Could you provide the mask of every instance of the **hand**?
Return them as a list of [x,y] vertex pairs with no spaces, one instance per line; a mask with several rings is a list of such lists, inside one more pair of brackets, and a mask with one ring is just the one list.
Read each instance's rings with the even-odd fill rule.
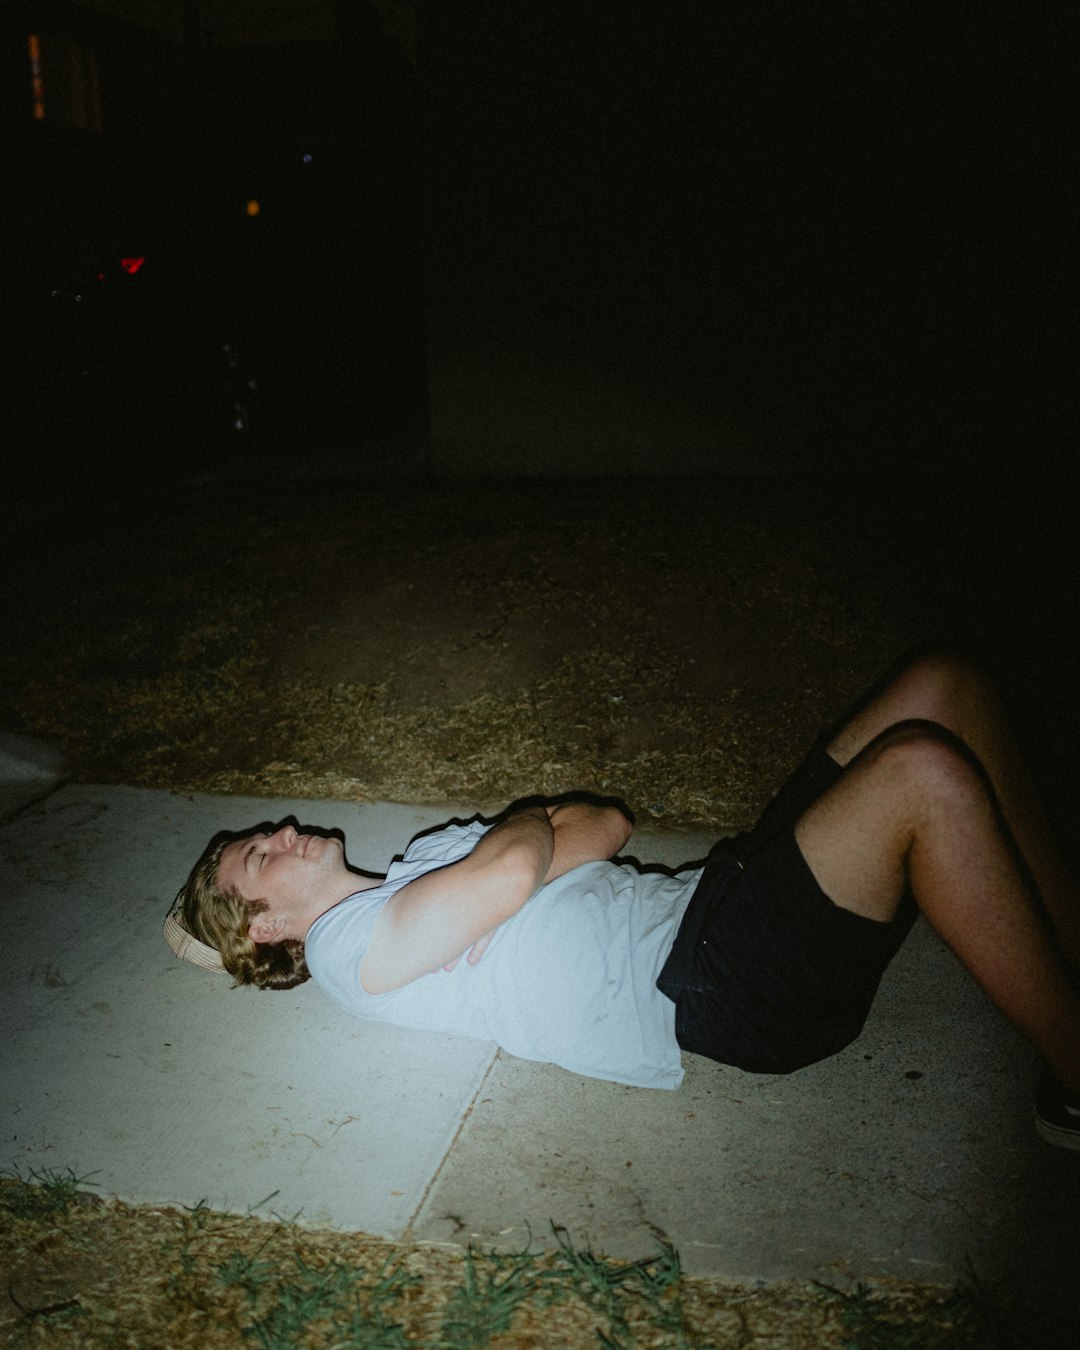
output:
[[[466,958],[469,965],[477,965],[487,949],[497,929],[492,928],[478,939],[469,950]],[[447,972],[454,971],[460,960],[460,955],[444,965],[442,969]]]

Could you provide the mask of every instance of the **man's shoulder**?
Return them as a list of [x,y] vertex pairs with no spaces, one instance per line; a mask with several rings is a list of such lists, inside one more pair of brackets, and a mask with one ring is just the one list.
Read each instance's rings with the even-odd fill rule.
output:
[[419,863],[438,864],[455,861],[470,852],[482,836],[492,827],[478,816],[466,821],[454,820],[418,835],[410,842],[401,859],[391,866],[388,878],[393,874],[395,867]]
[[373,886],[359,889],[326,911],[312,926],[307,938],[308,947],[317,953],[343,940],[355,951],[355,940],[362,941],[365,951],[378,914],[393,895],[417,878],[468,855],[477,841],[489,827],[478,819],[466,822],[455,821],[418,836],[410,843],[404,854],[392,862],[384,879]]
[[362,888],[333,905],[317,918],[306,935],[305,945],[309,952],[314,948],[318,948],[331,933],[336,941],[343,929],[353,929],[373,922],[375,916],[398,887],[384,881],[371,886]]

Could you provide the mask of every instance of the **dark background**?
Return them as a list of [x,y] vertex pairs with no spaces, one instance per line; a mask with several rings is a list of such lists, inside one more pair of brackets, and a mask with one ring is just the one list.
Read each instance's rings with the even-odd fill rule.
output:
[[[344,456],[375,438],[399,435],[425,408],[417,191],[415,76],[363,4],[337,40],[218,45],[205,24],[177,37],[114,19],[89,6],[30,3],[6,20],[7,158],[14,171],[6,278],[10,298],[8,334],[23,396],[14,412],[23,439],[33,438],[36,474],[42,451],[79,469],[92,460],[128,477],[220,465],[222,454],[272,454],[328,446]],[[97,68],[101,128],[73,125],[67,75],[72,49]],[[26,33],[41,34],[46,119],[33,120]],[[121,257],[146,257],[137,275],[123,272]],[[259,200],[260,215],[248,217],[247,200]]]
[[[11,361],[21,376],[20,427],[51,454],[97,446],[128,474],[153,461],[220,464],[238,439],[258,455],[332,453],[344,463],[431,467],[444,474],[813,472],[864,475],[1062,473],[1071,468],[1076,234],[1073,26],[1066,6],[849,0],[530,4],[467,0],[309,5],[312,37],[280,42],[207,3],[125,6],[158,22],[130,23],[89,4],[23,3],[7,11],[4,52],[12,240],[7,252]],[[61,68],[73,46],[97,62],[101,130],[73,126]],[[33,121],[26,36],[43,40],[47,117]],[[118,256],[147,256],[137,277],[118,275]],[[242,432],[229,440],[236,401],[245,401]]]
[[[433,366],[436,424],[449,443],[466,444],[470,400],[487,395],[492,433],[471,448],[487,467],[509,442],[540,458],[566,429],[576,457],[612,451],[612,466],[898,472],[946,468],[975,473],[1021,455],[1046,454],[1063,430],[1061,343],[1071,312],[1069,247],[1075,245],[1075,210],[1068,197],[1073,67],[1068,29],[1054,8],[986,4],[798,3],[706,4],[675,0],[667,5],[430,5],[424,89],[436,116],[428,123]],[[534,431],[521,426],[499,393],[515,383],[540,414]]]

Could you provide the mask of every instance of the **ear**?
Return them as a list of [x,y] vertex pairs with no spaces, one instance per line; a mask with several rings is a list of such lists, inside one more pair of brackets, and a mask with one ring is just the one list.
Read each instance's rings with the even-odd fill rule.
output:
[[268,911],[263,911],[254,917],[250,922],[248,932],[251,939],[257,943],[273,943],[283,941],[285,936],[286,920],[281,915],[274,915]]

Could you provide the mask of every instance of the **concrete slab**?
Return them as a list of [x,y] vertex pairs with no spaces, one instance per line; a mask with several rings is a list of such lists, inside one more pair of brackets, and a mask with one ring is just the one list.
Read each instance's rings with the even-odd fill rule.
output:
[[365,862],[383,867],[412,833],[447,817],[445,811],[184,796],[128,789],[67,786],[0,829],[7,978],[0,999],[0,1031],[6,1048],[0,1073],[0,1138],[4,1163],[22,1170],[70,1167],[93,1176],[101,1191],[136,1201],[199,1202],[243,1212],[272,1194],[275,1212],[387,1236],[399,1234],[416,1210],[494,1056],[490,1045],[366,1026],[335,1008],[313,985],[273,996],[231,988],[229,980],[178,962],[163,941],[160,926],[176,888],[197,853],[218,828],[239,828],[288,815],[366,835]]

